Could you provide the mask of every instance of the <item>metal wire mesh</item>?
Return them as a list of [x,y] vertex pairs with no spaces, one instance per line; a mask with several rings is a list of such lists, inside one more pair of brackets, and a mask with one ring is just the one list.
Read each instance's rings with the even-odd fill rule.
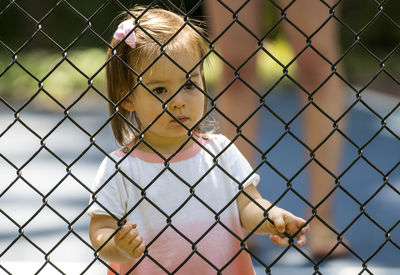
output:
[[[232,13],[232,24],[237,24],[248,31],[257,41],[258,48],[239,66],[234,66],[214,46],[224,32],[212,39],[205,37],[211,48],[208,55],[213,54],[234,71],[235,76],[226,89],[214,96],[204,93],[210,102],[210,109],[205,116],[214,112],[237,128],[237,135],[232,142],[240,138],[246,140],[262,157],[255,171],[267,165],[286,182],[286,188],[276,200],[277,203],[289,193],[293,194],[311,209],[312,215],[308,220],[317,219],[338,236],[337,246],[342,244],[360,263],[360,273],[373,274],[367,264],[389,243],[399,250],[400,244],[390,236],[398,226],[400,219],[389,226],[381,225],[365,208],[384,188],[388,188],[399,197],[400,192],[389,179],[400,165],[399,159],[392,166],[382,168],[364,154],[364,149],[371,144],[378,135],[385,131],[400,144],[400,135],[387,124],[388,119],[400,109],[399,101],[385,114],[378,113],[363,97],[364,91],[383,75],[400,87],[399,73],[384,65],[396,54],[400,47],[399,41],[383,58],[373,51],[362,39],[364,33],[368,31],[377,20],[384,19],[395,32],[400,32],[400,24],[384,9],[391,1],[366,1],[374,7],[375,11],[369,22],[358,30],[352,28],[338,16],[336,11],[345,1],[337,1],[333,6],[321,0],[327,11],[327,18],[314,33],[309,35],[293,23],[286,13],[296,1],[291,1],[286,7],[273,0],[267,1],[279,14],[275,24],[260,37],[253,33],[238,19],[237,13],[249,3],[245,1],[240,9],[234,11],[223,1],[217,1]],[[34,273],[39,274],[49,266],[53,268],[59,273],[64,274],[68,272],[51,259],[57,249],[72,236],[93,253],[93,258],[81,270],[82,274],[88,272],[94,264],[99,262],[108,266],[99,256],[86,237],[78,229],[88,207],[83,207],[76,213],[67,217],[62,208],[56,207],[50,201],[52,197],[63,185],[66,179],[73,179],[80,187],[80,191],[95,197],[96,193],[89,186],[74,170],[78,163],[94,150],[104,156],[108,156],[107,150],[97,139],[108,126],[113,117],[120,116],[118,109],[103,93],[101,86],[95,79],[103,72],[106,63],[99,66],[95,72],[89,74],[81,69],[69,55],[70,51],[80,46],[81,41],[89,36],[104,48],[111,48],[108,42],[109,34],[98,30],[95,23],[105,10],[111,8],[129,13],[129,5],[117,0],[105,0],[98,3],[89,11],[79,9],[74,1],[61,0],[54,1],[39,14],[32,15],[29,10],[22,1],[2,1],[0,9],[0,18],[12,10],[25,20],[31,31],[25,40],[11,45],[6,38],[0,40],[0,49],[8,55],[7,63],[0,71],[0,80],[16,67],[21,70],[37,85],[37,89],[18,107],[2,96],[0,100],[3,110],[12,118],[1,130],[0,138],[4,138],[17,127],[21,127],[36,140],[36,148],[30,156],[22,160],[14,160],[4,152],[0,152],[1,161],[12,171],[11,181],[1,181],[0,201],[7,199],[7,194],[20,185],[39,197],[41,202],[39,207],[31,213],[27,219],[21,219],[2,207],[0,211],[2,218],[13,225],[15,235],[7,238],[7,246],[0,248],[0,260],[22,240],[30,244],[35,250],[39,251],[44,260]],[[218,224],[244,244],[256,231],[249,232],[243,240],[220,221],[219,216],[233,201],[218,212],[207,205],[194,191],[202,179],[192,186],[173,171],[167,163],[174,155],[165,160],[165,169],[159,172],[169,171],[191,190],[187,200],[196,199],[215,216],[215,223],[195,242],[186,237],[170,220],[185,205],[183,204],[171,215],[167,214],[146,196],[146,189],[137,186],[142,192],[143,198],[164,215],[167,221],[165,228],[171,228],[193,247],[193,254],[197,254],[220,274],[235,258],[219,269],[196,249],[196,245]],[[250,116],[239,125],[219,108],[218,100],[234,82],[241,82],[259,98],[259,106],[254,110],[249,110]],[[318,205],[313,205],[291,183],[311,164],[316,163],[335,179],[335,185]],[[309,92],[288,70],[307,50],[312,50],[331,66],[331,74],[314,90]],[[346,194],[359,208],[359,213],[341,232],[337,231],[318,216],[318,207],[339,190]],[[355,99],[337,120],[330,116],[312,99],[332,76],[340,78]],[[331,133],[315,148],[311,148],[291,128],[295,120],[300,117],[308,106],[312,106],[325,116],[332,125]],[[315,152],[335,134],[339,134],[359,153],[339,176],[328,169],[315,156]],[[282,73],[265,93],[255,88],[240,75],[241,68],[261,51],[281,67]],[[299,32],[307,42],[306,46],[287,63],[280,60],[262,42],[284,23],[289,24]],[[267,157],[283,139],[289,136],[294,139],[309,153],[310,157],[292,177],[288,177],[271,162]],[[383,240],[380,246],[367,258],[359,255],[353,248],[343,241],[343,235],[361,218],[366,218],[376,225]],[[259,148],[257,144],[246,136],[246,132],[241,130],[259,110],[267,111],[279,121],[285,130],[273,143],[269,148]],[[377,190],[365,200],[358,199],[357,195],[341,184],[341,180],[360,160],[364,161],[384,179]],[[66,104],[46,88],[46,82],[64,64],[71,66],[83,80],[87,82],[87,87]],[[288,119],[280,116],[268,102],[268,97],[282,81],[288,81],[308,97],[308,103]],[[339,25],[352,39],[350,44],[336,60],[331,60],[324,56],[320,49],[315,48],[312,42],[313,37],[331,21]],[[363,50],[378,65],[377,69],[363,87],[356,87],[337,68],[355,48]],[[356,141],[338,125],[358,105],[365,107],[382,124],[376,133],[364,142]],[[52,185],[50,189],[44,190],[25,176],[25,172],[38,155],[45,153],[65,169],[64,176]],[[58,241],[49,247],[39,244],[25,231],[42,213],[49,213],[58,217],[68,229],[58,236]],[[39,37],[59,54],[58,59],[44,75],[35,75],[30,67],[26,66],[20,58]],[[85,125],[74,116],[74,111],[89,94],[93,94],[105,103],[114,105],[115,114],[94,127]],[[80,154],[67,159],[47,144],[65,122],[73,125],[86,140]],[[29,118],[24,118],[24,112],[42,95],[58,109],[63,111],[60,117],[42,134],[36,126],[29,123]],[[69,12],[69,16],[77,19],[81,24],[81,29],[66,44],[58,41],[59,35],[49,33],[43,26],[61,7]],[[271,274],[274,266],[285,254],[289,249],[295,249],[314,266],[315,274],[321,274],[320,265],[326,258],[315,260],[302,250],[292,244],[268,264],[250,249],[243,245],[242,250],[250,254],[254,261],[265,269],[265,274]],[[182,10],[174,2],[154,0],[150,5],[165,5],[179,12],[186,17],[190,17],[204,3],[200,0],[187,11]],[[143,257],[147,257],[168,274],[174,274],[184,265],[185,261],[173,271],[168,270],[148,254]],[[0,269],[8,274],[12,274],[7,265],[0,263]],[[151,246],[163,232],[163,230],[147,245]],[[216,161],[212,168],[224,169]],[[175,65],[179,67],[172,57],[163,52]],[[240,188],[242,183],[233,178]],[[194,138],[189,133],[188,141]],[[166,106],[162,114],[168,112]],[[124,174],[121,169],[115,172]],[[43,174],[47,173],[42,166]],[[160,157],[165,158],[155,150]],[[63,29],[68,31],[68,26]]]

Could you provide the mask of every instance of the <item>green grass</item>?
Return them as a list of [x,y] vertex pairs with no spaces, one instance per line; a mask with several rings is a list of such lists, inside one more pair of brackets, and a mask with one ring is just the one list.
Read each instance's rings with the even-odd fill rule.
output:
[[[101,49],[94,48],[70,51],[64,56],[60,53],[49,52],[44,50],[38,50],[26,53],[22,53],[13,59],[11,55],[0,55],[0,94],[2,97],[15,99],[24,99],[28,98],[38,91],[40,87],[55,97],[65,97],[71,95],[82,93],[87,88],[90,81],[100,90],[104,90],[105,77],[104,70],[100,68],[104,65],[106,52]],[[282,74],[282,67],[265,53],[260,51],[258,55],[258,60],[257,64],[262,80],[267,82],[278,77]],[[289,46],[282,40],[277,40],[273,43],[266,41],[265,46],[271,54],[272,54],[284,64],[290,61],[292,57]],[[206,75],[207,84],[213,85],[217,82],[221,74],[222,67],[219,60],[214,54],[209,59],[209,66],[205,65]]]
[[22,53],[13,59],[11,56],[0,55],[0,95],[4,98],[14,100],[24,100],[28,99],[37,93],[42,94],[46,92],[55,98],[59,100],[70,97],[75,97],[85,91],[90,83],[100,90],[104,90],[105,77],[104,72],[101,68],[105,61],[105,51],[96,48],[69,52],[64,56],[59,53],[50,52],[42,50],[38,50],[26,53]]
[[[43,50],[37,50],[19,54],[15,59],[10,55],[0,54],[0,96],[6,100],[19,101],[26,101],[33,97],[36,104],[47,104],[50,95],[66,107],[83,93],[86,93],[90,84],[98,91],[105,93],[105,79],[104,66],[106,53],[104,49],[92,48],[70,51],[64,56],[60,53],[56,53]],[[270,55],[260,50],[257,56],[257,66],[262,85],[267,86],[277,81],[282,75],[284,66],[290,65],[287,70],[292,77],[296,75],[296,63],[291,63],[294,55],[289,45],[285,40],[278,37],[275,41],[264,41],[264,46]],[[377,64],[365,64],[368,60],[353,53],[344,61],[349,81],[363,82],[362,78],[369,79],[378,68]],[[209,86],[214,86],[221,76],[222,68],[221,62],[216,55],[212,54],[205,68],[206,81]],[[398,63],[390,59],[390,70],[394,72]],[[274,58],[278,60],[281,64],[277,63]],[[92,87],[88,93],[92,93]]]

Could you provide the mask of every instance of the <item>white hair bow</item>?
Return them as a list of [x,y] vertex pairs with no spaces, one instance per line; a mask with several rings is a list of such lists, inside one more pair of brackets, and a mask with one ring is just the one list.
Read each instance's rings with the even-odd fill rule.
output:
[[132,31],[134,27],[133,19],[128,19],[119,24],[117,29],[115,33],[114,34],[114,38],[119,39],[117,40],[122,41],[125,37],[125,43],[131,47],[131,48],[135,48],[136,46],[136,36],[134,31]]

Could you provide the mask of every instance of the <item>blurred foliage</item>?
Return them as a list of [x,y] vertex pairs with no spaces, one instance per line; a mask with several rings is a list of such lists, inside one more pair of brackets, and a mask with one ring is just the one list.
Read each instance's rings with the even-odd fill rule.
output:
[[[13,51],[17,51],[22,47],[27,51],[32,49],[43,48],[59,51],[73,47],[106,47],[106,43],[112,36],[112,32],[117,25],[115,18],[123,13],[125,10],[119,3],[126,7],[132,7],[137,4],[148,4],[155,1],[143,0],[121,0],[117,1],[103,0],[92,0],[88,1],[76,0],[61,1],[51,0],[40,0],[40,5],[38,1],[26,0],[7,1],[1,0],[0,6],[0,39],[7,47]],[[174,9],[173,2],[177,8],[183,8],[180,0],[156,1],[157,6]],[[185,0],[186,11],[188,11],[197,4],[198,0]],[[200,15],[201,9],[197,7],[190,16],[197,17]],[[92,31],[88,31],[89,22]],[[40,25],[40,32],[36,33],[39,25]],[[29,44],[25,44],[29,39]],[[77,42],[75,38],[79,38]]]
[[15,100],[26,100],[39,92],[41,97],[45,92],[60,102],[66,104],[71,103],[76,98],[76,94],[84,93],[87,90],[90,82],[99,91],[104,90],[105,81],[105,77],[104,73],[101,69],[105,61],[105,50],[96,48],[87,49],[72,50],[66,55],[62,55],[58,53],[41,50],[32,51],[13,57],[0,55],[0,71],[3,72],[0,83],[0,94],[6,98],[11,98]]
[[[8,98],[26,100],[39,91],[41,86],[48,94],[63,102],[62,98],[69,98],[68,103],[87,90],[89,80],[100,91],[104,91],[104,71],[100,69],[104,65],[107,42],[118,23],[113,19],[124,10],[116,1],[94,0],[89,1],[73,0],[64,1],[48,0],[41,0],[39,5],[37,1],[27,0],[1,1],[0,6],[0,66],[0,96]],[[354,42],[358,36],[364,47],[357,46],[344,57],[343,62],[350,82],[366,83],[376,75],[383,62],[385,67],[395,78],[400,79],[400,27],[400,1],[391,0],[385,1],[363,0],[342,0],[338,6],[340,17],[343,22],[340,28],[342,48],[345,52]],[[271,53],[285,64],[290,61],[293,55],[288,44],[282,39],[278,28],[267,36],[264,45]],[[261,74],[268,81],[275,81],[282,74],[282,68],[264,53],[260,53],[264,60],[257,63]],[[175,0],[176,7],[185,7],[192,17],[203,19],[200,7],[197,7],[198,0],[189,0],[183,5],[181,0]],[[267,0],[265,7],[267,27],[272,27],[279,19],[279,14],[273,4]],[[221,69],[215,56],[210,59],[212,65],[208,67],[207,81],[211,84],[215,82]],[[375,82],[381,86],[399,86],[389,77],[379,77]],[[149,1],[120,0],[119,2],[127,7],[140,3],[148,3]],[[158,5],[172,7],[159,0]]]

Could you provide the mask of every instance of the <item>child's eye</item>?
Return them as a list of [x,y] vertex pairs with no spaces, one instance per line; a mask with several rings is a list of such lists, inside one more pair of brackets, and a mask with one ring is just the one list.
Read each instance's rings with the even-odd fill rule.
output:
[[189,81],[185,84],[184,89],[188,90],[192,90],[196,88],[194,84],[192,83],[194,82]]
[[153,91],[155,94],[159,95],[163,94],[167,92],[167,89],[163,87],[159,87],[155,89],[153,89]]

